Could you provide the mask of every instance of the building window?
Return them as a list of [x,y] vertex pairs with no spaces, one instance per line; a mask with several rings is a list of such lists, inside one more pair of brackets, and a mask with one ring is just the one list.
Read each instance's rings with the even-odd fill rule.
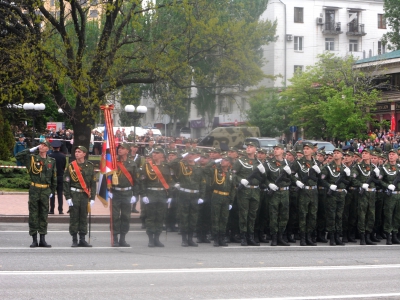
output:
[[303,69],[303,66],[301,65],[294,65],[294,74],[298,73],[302,73]]
[[358,40],[350,40],[349,43],[349,51],[352,52],[357,52],[358,50]]
[[301,7],[294,7],[294,23],[303,23],[303,8]]
[[383,42],[379,41],[378,42],[378,55],[385,54],[385,44]]
[[386,19],[385,19],[383,14],[378,14],[378,28],[381,29],[386,29]]
[[355,33],[359,32],[359,12],[350,11],[349,13],[349,17],[348,30],[349,32],[353,32]]
[[98,16],[98,11],[96,10],[90,10],[89,17],[90,18],[97,18]]
[[294,39],[294,50],[297,51],[303,51],[303,43],[304,37],[295,36]]
[[336,30],[335,17],[335,11],[333,10],[326,10],[325,13],[325,30],[329,31],[333,31]]
[[325,50],[329,51],[333,51],[335,50],[334,47],[334,38],[326,38],[325,41]]

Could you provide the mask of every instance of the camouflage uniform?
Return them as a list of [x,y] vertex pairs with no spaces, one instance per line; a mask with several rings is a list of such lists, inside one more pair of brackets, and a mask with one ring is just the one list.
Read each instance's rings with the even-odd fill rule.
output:
[[[355,234],[354,234],[357,227],[357,215],[358,197],[358,193],[359,189],[353,186],[347,187],[347,193],[345,197],[345,202],[343,214],[343,242],[356,242],[354,239]],[[351,171],[356,166],[354,165],[350,167]]]
[[16,154],[16,159],[24,164],[30,177],[31,183],[29,190],[29,199],[28,203],[29,209],[29,234],[36,237],[38,232],[41,235],[46,235],[47,233],[49,205],[49,199],[50,195],[55,193],[55,189],[57,184],[56,177],[56,161],[50,157],[42,158],[40,155],[31,153],[29,149],[26,149]]

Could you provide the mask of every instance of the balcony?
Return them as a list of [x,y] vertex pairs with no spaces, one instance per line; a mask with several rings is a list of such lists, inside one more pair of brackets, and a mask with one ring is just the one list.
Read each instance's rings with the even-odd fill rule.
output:
[[365,24],[361,24],[349,23],[347,25],[347,30],[346,35],[351,36],[364,36],[366,35],[365,30]]
[[339,22],[326,22],[323,26],[322,33],[328,35],[337,35],[343,33],[341,30],[341,23]]

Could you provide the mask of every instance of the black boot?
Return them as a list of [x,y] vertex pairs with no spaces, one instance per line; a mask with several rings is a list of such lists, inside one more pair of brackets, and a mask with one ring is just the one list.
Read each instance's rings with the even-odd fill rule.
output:
[[254,240],[254,234],[248,234],[248,237],[247,242],[249,246],[260,246],[260,243],[259,243]]
[[[228,245],[225,240],[226,240],[225,237],[225,235],[221,233],[219,235],[219,246],[225,247],[229,246]],[[214,242],[215,244],[215,241]]]
[[340,238],[340,233],[336,232],[335,235],[335,239],[336,245],[345,246],[345,245]]
[[395,244],[400,244],[400,241],[397,236],[397,233],[393,232],[392,233],[392,243]]
[[306,233],[306,238],[305,240],[307,245],[310,246],[317,246],[317,244],[313,242],[311,237],[312,233],[308,233],[307,235]]
[[271,237],[271,246],[277,246],[277,235],[276,234],[272,234]]
[[198,232],[196,238],[196,242],[199,243],[203,243],[203,234],[200,232]]
[[265,239],[267,240],[271,240],[272,238],[272,237],[269,233],[269,229],[265,234]]
[[317,242],[327,243],[328,241],[325,237],[325,231],[318,231],[317,234]]
[[300,240],[301,238],[299,233],[295,233],[294,235],[294,239],[296,240]]
[[386,245],[392,245],[392,241],[390,233],[386,233]]
[[130,244],[127,243],[125,239],[126,234],[121,233],[120,235],[119,246],[122,247],[130,247]]
[[35,248],[39,246],[38,243],[37,238],[37,234],[33,234],[35,235],[32,235],[33,242],[32,243],[30,246],[30,248]]
[[382,238],[382,239],[386,239],[387,237],[386,238],[386,233],[382,231],[381,230],[380,235]]
[[232,232],[230,240],[232,243],[241,243],[241,240],[239,236],[237,235],[239,234],[233,234]]
[[380,241],[383,239],[384,239],[381,235],[379,231],[376,231],[375,234],[375,238]]
[[349,230],[348,233],[348,242],[351,243],[355,243],[357,242],[355,238],[355,235],[354,230]]
[[194,247],[198,247],[198,244],[193,241],[193,233],[188,233],[188,245]]
[[334,233],[332,232],[330,232],[329,235],[330,242],[330,246],[336,246],[335,237]]
[[370,237],[370,233],[366,233],[365,238],[366,244],[369,245],[378,245],[372,241],[371,241]]
[[85,234],[81,234],[80,232],[79,236],[79,240],[78,247],[92,247],[92,245],[88,244],[85,240]]
[[342,241],[344,243],[348,243],[348,232],[346,229],[344,232],[343,230],[343,234]]
[[77,235],[76,233],[72,235],[72,243],[71,247],[78,247],[78,240]]
[[149,241],[148,243],[148,247],[155,247],[154,240],[154,234],[152,233],[147,233]]
[[283,235],[281,232],[278,232],[278,236],[277,239],[278,245],[283,246],[290,246],[290,244],[285,241],[284,242]]
[[140,218],[141,220],[141,229],[146,229],[145,220],[146,219],[142,217]]
[[381,241],[375,237],[375,233],[373,231],[370,235],[370,239],[372,242],[376,242],[377,243]]
[[249,245],[247,243],[246,235],[245,233],[241,233],[240,235],[241,239],[241,246],[245,246]]
[[365,233],[360,233],[360,245],[366,245]]
[[317,234],[315,229],[311,234],[311,240],[315,245],[317,242]]
[[213,246],[215,247],[219,247],[219,238],[218,234],[214,234],[213,237],[214,241],[213,242]]
[[113,243],[112,247],[119,247],[118,236],[118,234],[113,234]]
[[305,233],[300,233],[300,246],[307,246],[307,244],[305,238]]
[[254,239],[255,243],[259,243],[258,244],[260,243],[259,236],[259,231],[255,231],[253,237],[254,235],[253,241]]
[[265,236],[261,230],[259,233],[259,241],[262,243],[269,243],[269,241],[266,237],[266,234]]
[[287,241],[290,243],[296,243],[296,241],[293,237],[291,232],[288,232],[287,235]]
[[163,244],[159,241],[160,233],[155,233],[154,236],[154,245],[157,247],[164,247],[164,244]]
[[47,244],[45,240],[45,236],[44,234],[40,234],[39,248],[40,247],[44,247],[49,248],[52,246],[48,244]]
[[186,232],[181,232],[182,240],[181,246],[183,247],[187,247],[189,246],[188,243],[187,236]]

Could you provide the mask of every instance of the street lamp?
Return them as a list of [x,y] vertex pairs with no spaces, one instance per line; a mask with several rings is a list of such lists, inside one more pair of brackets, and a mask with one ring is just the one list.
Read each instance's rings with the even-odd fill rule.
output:
[[45,104],[41,103],[36,104],[30,103],[25,103],[24,105],[23,103],[23,108],[26,112],[26,113],[32,117],[33,126],[32,135],[32,146],[35,146],[35,142],[34,138],[35,134],[35,118],[41,114],[45,109]]
[[137,121],[145,115],[147,111],[147,107],[145,106],[141,106],[141,105],[136,108],[136,113],[135,110],[135,106],[131,105],[126,105],[125,108],[125,112],[132,118],[134,126],[134,144],[136,141],[136,129]]

